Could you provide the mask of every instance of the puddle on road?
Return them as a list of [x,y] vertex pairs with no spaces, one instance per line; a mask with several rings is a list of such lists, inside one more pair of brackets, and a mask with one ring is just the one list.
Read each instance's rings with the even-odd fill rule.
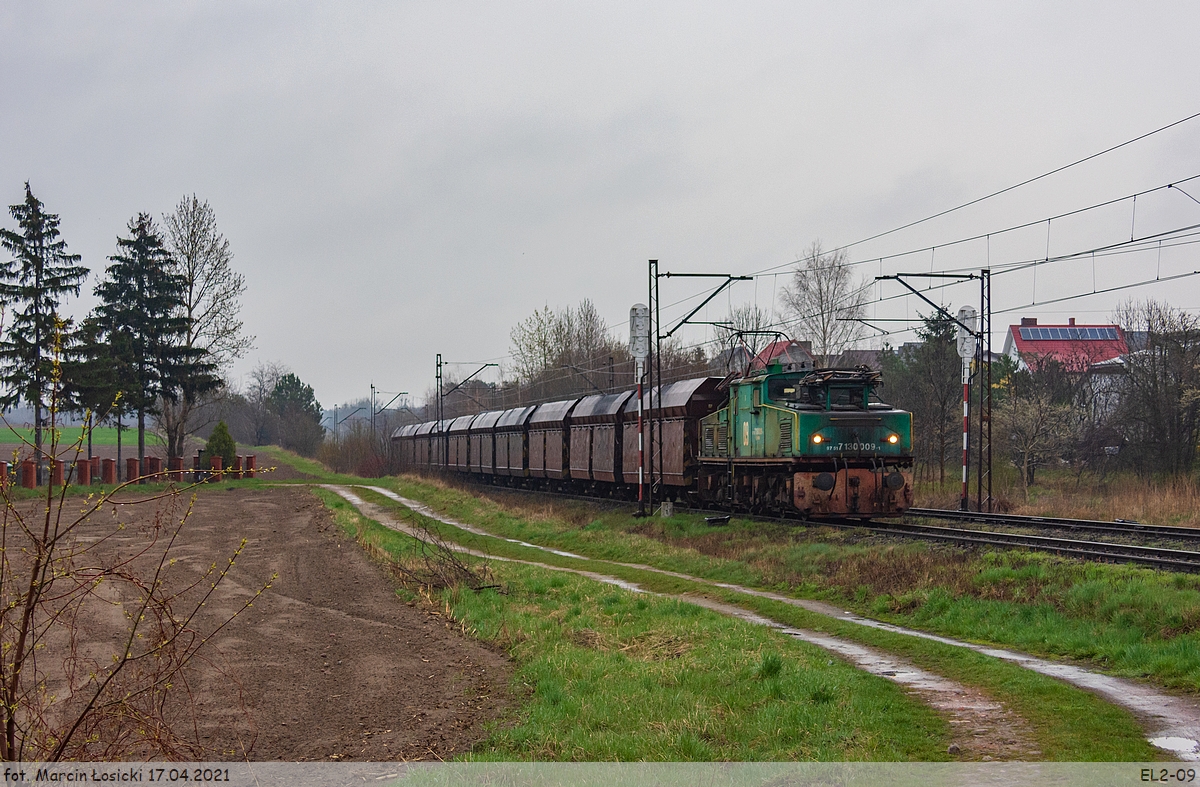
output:
[[[1114,704],[1128,709],[1147,722],[1151,744],[1184,760],[1200,762],[1200,703],[1191,698],[1170,695],[1148,685],[1013,651],[971,643],[866,618],[824,602],[800,599],[728,583],[717,582],[646,565],[590,558],[509,539],[503,539],[557,555],[652,572],[784,603],[846,622],[968,649],[1015,664],[1093,692]],[[428,517],[480,536],[499,537],[492,533],[441,515],[422,503],[408,499],[381,487],[363,486]],[[732,605],[721,605],[729,614],[738,609],[738,616],[750,615],[767,625],[783,630],[788,628]],[[326,485],[356,506],[370,505],[344,487]],[[572,572],[617,585],[621,580],[585,571]],[[706,606],[719,603],[687,595],[686,600]],[[626,582],[622,587],[640,592],[645,590]],[[886,670],[876,673],[893,680],[901,674],[885,675]],[[415,532],[400,524],[399,528],[416,537]],[[534,565],[544,565],[529,561],[512,561]],[[499,559],[473,551],[476,555]],[[815,637],[827,636],[810,632]]]
[[1175,737],[1151,738],[1150,742],[1155,746],[1159,748],[1171,751],[1184,757],[1189,760],[1194,759],[1200,747],[1200,742],[1185,738]]

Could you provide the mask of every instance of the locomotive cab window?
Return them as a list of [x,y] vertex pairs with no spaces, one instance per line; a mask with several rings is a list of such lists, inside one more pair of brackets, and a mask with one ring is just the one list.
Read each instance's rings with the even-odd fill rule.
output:
[[832,408],[839,409],[867,409],[867,393],[863,386],[850,386],[846,387],[836,386],[829,389],[829,401]]
[[825,404],[825,394],[822,386],[803,386],[796,379],[776,378],[768,381],[767,392],[768,397],[771,401],[794,406],[804,409],[811,407],[823,408]]

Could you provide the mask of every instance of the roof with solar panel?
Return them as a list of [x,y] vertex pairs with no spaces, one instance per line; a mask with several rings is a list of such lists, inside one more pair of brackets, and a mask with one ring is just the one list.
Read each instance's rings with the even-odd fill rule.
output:
[[1037,318],[1022,318],[1020,325],[1009,326],[1004,345],[1004,354],[1020,358],[1034,357],[1055,359],[1071,369],[1083,370],[1095,364],[1110,361],[1128,353],[1128,346],[1124,332],[1117,324],[1086,325],[1078,324],[1072,317],[1067,324],[1038,324]]

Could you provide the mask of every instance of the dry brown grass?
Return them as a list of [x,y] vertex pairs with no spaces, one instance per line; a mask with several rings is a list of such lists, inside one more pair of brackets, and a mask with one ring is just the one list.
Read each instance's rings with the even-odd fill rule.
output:
[[[1103,480],[1090,476],[1078,477],[1067,470],[1041,471],[1030,491],[1029,501],[1025,501],[1019,483],[1002,472],[994,489],[999,511],[1008,513],[1110,521],[1114,519],[1124,519],[1150,524],[1200,527],[1200,481],[1194,478],[1154,479],[1141,478],[1131,473],[1109,476]],[[954,484],[939,485],[922,483],[917,485],[916,506],[935,508],[957,508],[961,486]],[[972,485],[970,498],[974,501],[975,491]]]
[[654,631],[645,632],[623,640],[611,635],[589,628],[584,628],[569,632],[568,637],[577,646],[605,652],[619,652],[632,659],[649,662],[664,661],[677,659],[692,649],[692,644],[680,637]]
[[831,561],[827,569],[827,583],[852,594],[860,588],[867,588],[872,595],[886,594],[901,595],[916,590],[943,588],[957,595],[975,594],[974,579],[978,570],[966,554],[958,551],[926,549],[914,549],[910,544],[886,549],[851,553]]

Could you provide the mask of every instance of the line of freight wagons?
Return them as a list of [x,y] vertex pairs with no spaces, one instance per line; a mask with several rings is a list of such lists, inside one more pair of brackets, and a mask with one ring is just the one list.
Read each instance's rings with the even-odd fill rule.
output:
[[[405,468],[436,468],[487,476],[495,483],[524,485],[523,479],[548,479],[551,486],[593,491],[626,493],[637,481],[638,455],[638,406],[634,390],[611,394],[600,394],[401,427],[391,436]],[[647,438],[652,424],[655,472],[673,498],[695,483],[700,419],[725,405],[728,394],[717,389],[721,378],[699,378],[672,383],[642,395]]]

